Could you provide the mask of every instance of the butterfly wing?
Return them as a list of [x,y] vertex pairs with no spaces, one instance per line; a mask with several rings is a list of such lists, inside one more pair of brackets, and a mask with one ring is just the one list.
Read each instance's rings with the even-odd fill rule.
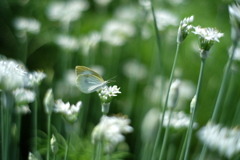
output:
[[80,74],[79,76],[78,74],[77,81],[77,86],[81,92],[86,93],[91,93],[98,90],[106,85],[107,81],[105,81],[100,77],[94,75],[88,74]]
[[101,78],[102,80],[102,78],[98,73],[91,69],[87,67],[83,66],[76,66],[75,71],[75,72],[78,77],[81,73],[82,74],[94,75]]

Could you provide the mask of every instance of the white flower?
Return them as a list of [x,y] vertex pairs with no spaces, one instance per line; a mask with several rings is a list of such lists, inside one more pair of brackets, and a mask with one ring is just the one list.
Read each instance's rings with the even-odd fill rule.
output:
[[112,97],[117,96],[117,94],[122,93],[118,90],[121,88],[119,88],[115,85],[113,86],[106,86],[102,88],[101,89],[98,93],[99,96],[102,103],[109,103],[111,101]]
[[13,60],[7,60],[1,59],[0,62],[0,89],[5,90],[13,90],[17,88],[22,88],[24,85],[25,75],[26,77],[27,73],[25,70],[23,65],[18,62],[17,62]]
[[44,99],[44,103],[45,111],[47,114],[51,114],[54,106],[54,97],[52,91],[52,89],[48,89],[46,93],[45,94]]
[[240,130],[236,128],[230,128],[224,127],[218,124],[216,124],[208,123],[207,125],[203,127],[199,130],[198,135],[199,139],[205,144],[212,150],[216,150],[220,153],[218,154],[224,155],[228,158],[230,158],[236,154],[240,152]]
[[130,121],[130,120],[125,117],[116,116],[110,117],[106,116],[102,116],[100,122],[94,129],[92,133],[92,143],[94,143],[94,144],[100,141],[106,142],[107,146],[106,145],[108,152],[112,152],[117,144],[124,141],[125,139],[126,138],[122,135],[128,133],[129,133],[133,131],[133,129],[130,125],[129,127]]
[[177,41],[178,43],[182,43],[189,33],[190,31],[193,27],[191,24],[193,22],[194,18],[194,16],[189,17],[185,18],[180,22],[179,30],[178,28],[178,34]]
[[125,64],[123,68],[124,73],[128,78],[132,78],[137,80],[141,80],[145,78],[147,75],[147,70],[145,65],[143,64],[142,64],[136,60],[132,59],[134,60],[130,60],[126,63]]
[[115,13],[114,14],[116,18],[121,20],[130,22],[131,23],[136,21],[137,20],[140,13],[138,12],[138,8],[136,6],[132,5],[128,5],[126,6],[122,6],[116,9]]
[[103,41],[108,43],[114,46],[121,46],[126,42],[127,38],[134,36],[135,32],[135,27],[131,24],[127,22],[120,20],[110,20],[112,21],[108,21],[103,27],[102,34],[102,39]]
[[40,22],[35,19],[31,18],[27,18],[19,17],[20,18],[16,18],[14,21],[14,26],[17,30],[27,32],[34,34],[38,34],[40,30],[41,25]]
[[[181,111],[179,112],[173,112],[171,118],[170,123],[170,127],[172,127],[176,129],[187,128],[189,126],[190,122],[190,117],[185,114],[185,113]],[[165,113],[164,117],[163,126],[166,127],[167,127],[169,119],[170,113],[171,112],[167,110]],[[198,124],[196,123],[194,123],[193,126],[195,128],[197,128]],[[162,116],[162,115],[160,112],[160,121]]]
[[33,92],[33,91],[22,88],[19,88],[15,90],[14,89],[13,94],[15,98],[16,104],[19,105],[27,104],[33,102],[35,99],[35,92]]
[[[237,48],[235,48],[234,57],[233,55],[233,60],[235,60],[240,61],[240,47],[239,44]],[[232,48],[233,50],[232,45],[229,50],[229,57],[232,53]]]
[[94,0],[96,4],[97,3],[99,6],[103,7],[107,6],[112,0]]
[[238,41],[240,37],[240,7],[239,3],[234,3],[236,4],[229,5],[228,10],[229,8],[230,21],[232,26],[231,37],[233,41]]
[[167,10],[166,10],[159,9],[155,10],[155,15],[156,17],[158,30],[162,31],[166,29],[169,26],[178,26],[176,25],[180,22],[179,21],[176,15],[175,15],[171,12]]
[[38,86],[40,85],[42,80],[46,77],[46,74],[40,71],[35,71],[30,73],[25,77],[27,78],[25,84],[26,82],[26,86],[31,86],[29,87]]
[[58,144],[55,136],[54,135],[53,133],[52,136],[52,137],[50,141],[51,147],[52,152],[55,154],[57,153],[58,149]]
[[58,46],[63,48],[64,49],[72,51],[75,51],[79,49],[79,43],[78,39],[75,38],[67,35],[58,35],[56,38],[55,42]]
[[195,29],[195,31],[191,31],[195,34],[199,36],[200,55],[201,58],[204,59],[208,57],[209,51],[212,46],[215,42],[219,42],[219,38],[223,37],[224,34],[220,32],[213,28],[202,28],[198,26],[193,28]]
[[168,107],[171,108],[175,108],[176,106],[179,95],[180,82],[181,84],[180,80],[176,79],[171,85],[169,93],[168,103]]
[[77,119],[78,113],[81,107],[82,103],[81,101],[78,101],[76,105],[70,105],[70,103],[69,102],[65,103],[60,99],[56,100],[54,111],[58,113],[59,113],[63,114],[64,118],[65,118],[70,122],[75,122]]
[[82,36],[80,40],[82,51],[83,49],[83,54],[86,55],[90,54],[89,53],[89,51],[90,49],[95,47],[101,40],[101,34],[96,31],[94,31],[89,34],[83,37]]
[[221,33],[215,29],[213,28],[202,28],[199,26],[193,28],[196,30],[192,32],[195,33],[193,34],[199,35],[199,36],[207,41],[212,41],[219,42],[219,38],[223,37],[223,35],[225,34]]
[[70,23],[71,21],[75,21],[80,18],[82,11],[84,11],[88,9],[89,5],[87,1],[83,0],[70,0],[70,1],[63,2],[65,1],[59,2],[53,2],[48,6],[47,11],[47,16],[48,16],[50,20],[56,20],[60,21],[64,23]]
[[38,160],[38,159],[35,155],[30,152],[29,151],[28,160]]

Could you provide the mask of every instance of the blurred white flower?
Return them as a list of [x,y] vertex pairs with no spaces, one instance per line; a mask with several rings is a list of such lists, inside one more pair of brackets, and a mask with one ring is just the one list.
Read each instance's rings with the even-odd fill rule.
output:
[[38,160],[38,159],[35,155],[30,152],[29,151],[28,160]]
[[52,91],[52,89],[48,89],[46,93],[45,94],[43,102],[44,104],[45,109],[44,107],[46,114],[51,114],[53,110],[54,106],[54,97]]
[[47,16],[48,16],[50,20],[56,21],[60,21],[64,23],[69,23],[73,21],[75,21],[81,17],[81,13],[89,8],[89,4],[88,1],[82,0],[72,0],[68,1],[62,1],[60,2],[58,1],[50,3],[50,4],[47,9]]
[[80,38],[80,44],[83,51],[84,56],[85,55],[88,55],[89,54],[89,50],[92,48],[95,48],[97,45],[101,40],[101,34],[99,32],[95,31],[94,31],[89,34],[85,36]]
[[[164,31],[167,27],[172,26],[177,26],[179,22],[179,21],[176,15],[171,12],[167,10],[160,9],[156,9],[155,12],[155,14],[157,22],[157,26],[160,31]],[[151,14],[151,20],[153,19]]]
[[179,97],[180,83],[181,83],[179,79],[176,79],[171,85],[169,93],[168,103],[168,107],[171,108],[175,108]]
[[40,71],[36,71],[28,73],[27,77],[26,75],[26,81],[25,79],[26,86],[30,86],[31,87],[35,86],[39,86],[44,78],[46,77],[46,74]]
[[33,102],[35,99],[35,92],[32,91],[27,89],[21,88],[19,88],[15,90],[14,89],[13,93],[15,100],[16,104],[19,105],[27,105],[29,103]]
[[40,32],[40,28],[41,26],[40,22],[35,19],[31,18],[30,18],[18,17],[20,18],[16,18],[14,21],[14,27],[18,30],[24,32],[28,32],[34,34],[38,34]]
[[129,133],[133,131],[133,129],[130,125],[129,127],[130,121],[130,119],[129,119],[124,116],[114,116],[110,117],[106,116],[102,116],[100,121],[98,125],[96,126],[95,127],[92,133],[92,143],[95,144],[98,142],[102,141],[105,142],[106,150],[107,152],[111,152],[115,150],[116,145],[124,141],[125,139],[124,135],[123,134]]
[[139,0],[139,4],[145,9],[147,10],[151,9],[151,0]]
[[141,63],[136,60],[132,59],[134,60],[130,60],[124,64],[123,69],[124,74],[129,78],[134,78],[132,79],[140,80],[144,79],[147,75],[147,70],[145,65]]
[[50,141],[51,146],[51,150],[55,155],[57,153],[58,149],[58,144],[55,136],[54,135],[53,133],[52,136],[52,137]]
[[120,20],[110,20],[103,26],[102,35],[102,40],[107,43],[114,46],[122,46],[127,40],[127,38],[134,36],[136,31],[134,26],[131,24],[127,22]]
[[69,102],[65,103],[60,99],[58,99],[55,104],[54,111],[58,113],[61,113],[67,121],[71,122],[72,123],[76,121],[77,119],[78,114],[80,109],[82,105],[82,102],[80,101],[77,102],[76,105],[70,105],[70,103]]
[[79,91],[77,87],[76,89],[76,75],[74,70],[67,70],[64,74],[63,79],[60,80],[56,82],[56,87],[55,91],[56,97],[60,97],[77,98],[79,95]]
[[79,40],[74,37],[73,37],[66,35],[58,35],[56,38],[55,43],[60,47],[67,50],[74,51],[78,50],[79,48]]
[[96,4],[97,3],[100,7],[104,7],[108,5],[112,0],[94,0]]
[[138,17],[140,14],[138,10],[137,6],[131,5],[126,5],[128,6],[123,6],[119,7],[116,9],[114,14],[117,19],[125,21],[132,23],[138,20]]
[[220,153],[218,154],[224,155],[228,158],[230,158],[236,154],[240,152],[240,131],[237,127],[235,128],[231,128],[223,127],[222,125],[218,124],[208,123],[207,125],[201,128],[198,132],[198,136],[201,141],[205,144],[212,150],[216,150]]
[[168,2],[172,5],[178,6],[179,5],[184,3],[184,0],[168,0]]
[[[233,59],[234,60],[240,61],[240,45],[238,45],[238,46],[235,50],[234,54]],[[231,53],[232,55],[232,48],[233,50],[232,46],[231,46],[228,52],[230,57]]]
[[[172,112],[172,114],[170,122],[170,127],[177,129],[186,128],[189,126],[190,122],[190,117],[185,114],[185,113],[181,111],[179,112]],[[167,127],[169,119],[170,113],[171,112],[167,110],[165,113],[163,125],[165,127]],[[197,128],[198,125],[195,121],[192,127]],[[162,114],[160,112],[160,121],[161,119]]]
[[17,62],[14,60],[1,59],[0,62],[0,89],[5,90],[13,90],[17,88],[22,88],[24,85],[25,77],[27,74],[26,70],[25,70],[23,65],[21,63]]
[[159,118],[160,112],[158,108],[151,108],[145,115],[143,120],[141,124],[141,137],[143,142],[147,142],[154,141],[155,139],[155,134],[157,133],[157,129],[159,124]]
[[229,5],[228,10],[229,8],[229,13],[231,25],[231,37],[233,41],[238,41],[240,37],[240,4],[238,3],[234,3],[231,5]]

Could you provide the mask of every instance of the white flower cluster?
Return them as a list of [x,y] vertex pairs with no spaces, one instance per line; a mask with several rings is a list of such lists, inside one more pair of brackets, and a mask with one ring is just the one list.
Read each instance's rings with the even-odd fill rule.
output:
[[219,42],[219,38],[223,37],[224,35],[225,34],[221,33],[215,29],[213,28],[202,28],[198,26],[193,28],[195,29],[194,30],[196,31],[191,31],[195,34],[199,36],[200,55],[201,58],[204,59],[208,57],[209,51],[212,46],[215,42]]
[[190,30],[194,27],[190,24],[193,22],[194,18],[194,16],[189,17],[185,18],[180,22],[180,25],[178,31],[177,41],[178,43],[182,43],[187,36],[190,32]]
[[200,129],[200,130],[198,133],[198,135],[199,139],[211,149],[214,150],[216,150],[220,153],[218,154],[224,155],[228,158],[230,158],[236,154],[236,153],[240,153],[240,130],[237,128],[231,128],[223,127],[219,124],[215,124],[209,123],[207,125]]
[[25,85],[24,84],[25,77],[27,74],[26,70],[21,66],[23,66],[21,63],[17,62],[14,60],[1,59],[0,62],[0,89],[3,90],[13,90],[17,88],[21,88]]
[[[185,114],[185,113],[181,111],[179,112],[173,112],[171,116],[170,125],[170,127],[172,127],[176,129],[185,128],[183,127],[188,127],[190,123],[190,117]],[[167,110],[165,113],[164,118],[163,126],[166,127],[167,127],[170,116],[170,111]],[[195,128],[197,128],[198,124],[196,123],[194,123],[193,126]],[[160,119],[161,121],[162,114],[160,114]]]
[[35,99],[35,92],[33,92],[33,91],[22,88],[19,88],[15,90],[14,89],[13,94],[15,99],[16,105],[16,109],[17,113],[18,113],[22,114],[21,113],[25,114],[30,112],[30,110],[28,104],[29,103],[33,102]]
[[27,18],[19,17],[20,18],[16,18],[14,21],[14,26],[17,30],[25,32],[28,32],[34,34],[38,34],[40,30],[41,25],[40,22],[35,19],[31,18]]
[[147,75],[147,69],[145,65],[134,59],[132,60],[128,60],[130,61],[126,62],[123,68],[124,73],[128,78],[132,78],[136,80],[140,80],[144,79]]
[[26,82],[26,86],[30,86],[31,87],[35,86],[39,86],[41,82],[46,76],[46,74],[40,71],[33,71],[35,72],[30,72],[26,78],[27,78]]
[[[158,30],[163,31],[168,27],[171,26],[177,26],[177,25],[179,21],[176,15],[171,12],[167,10],[159,9],[158,8],[155,12],[155,15],[156,17]],[[152,17],[151,18],[152,20]]]
[[65,1],[59,2],[60,1],[53,2],[48,6],[47,11],[47,16],[48,16],[50,20],[55,20],[67,23],[69,23],[78,19],[79,18],[80,18],[82,11],[84,11],[88,9],[89,5],[87,1],[83,0],[73,0],[69,1]]
[[98,94],[102,103],[109,103],[111,101],[112,97],[118,96],[116,95],[122,92],[119,91],[120,87],[119,89],[116,85],[113,86],[106,86],[102,88],[101,89]]
[[107,43],[114,46],[121,46],[126,42],[127,38],[134,36],[136,31],[134,26],[130,23],[122,20],[117,20],[117,19],[115,20],[111,20],[106,23],[103,27],[102,34],[102,40]]
[[80,42],[82,50],[83,50],[83,54],[86,55],[90,54],[89,53],[89,51],[90,49],[95,47],[101,40],[101,34],[99,32],[95,31],[94,31],[89,34],[80,38]]
[[239,3],[235,3],[231,5],[229,5],[228,9],[229,7],[229,11],[230,21],[232,26],[231,37],[233,41],[238,41],[240,37],[240,5]]
[[199,26],[193,28],[196,30],[192,32],[197,35],[198,35],[202,38],[203,38],[207,41],[212,41],[219,42],[219,38],[223,37],[223,35],[225,34],[221,33],[215,29],[213,28],[202,28]]
[[111,152],[113,151],[117,144],[124,141],[125,139],[124,135],[123,134],[129,133],[133,131],[133,129],[130,125],[129,127],[130,121],[131,120],[123,116],[114,116],[110,117],[106,116],[102,116],[100,122],[94,129],[92,133],[92,143],[95,144],[98,142],[102,141],[106,143],[106,151]]
[[18,62],[17,61],[5,58],[1,58],[3,59],[0,59],[0,89],[10,91],[18,88],[27,87],[32,87],[40,84],[41,82],[46,76],[44,73],[40,72],[31,72],[33,73],[27,72],[27,71],[22,63]]
[[66,35],[58,35],[56,38],[55,43],[60,47],[67,50],[74,51],[78,50],[79,48],[79,40],[77,38]]
[[82,105],[82,102],[80,101],[78,101],[76,105],[70,105],[70,103],[69,102],[65,103],[60,99],[59,99],[57,100],[56,101],[54,111],[58,113],[59,113],[63,114],[64,118],[66,118],[67,121],[71,122],[75,122],[77,119],[78,113]]

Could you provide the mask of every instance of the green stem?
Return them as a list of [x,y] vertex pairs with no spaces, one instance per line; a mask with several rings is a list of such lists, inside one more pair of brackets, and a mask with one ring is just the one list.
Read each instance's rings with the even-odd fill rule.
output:
[[47,160],[49,160],[50,156],[50,134],[51,134],[50,130],[51,120],[51,114],[52,113],[48,114],[47,121],[47,130],[48,134],[47,145]]
[[173,109],[171,108],[169,117],[168,122],[165,133],[162,146],[159,159],[160,160],[164,159],[163,158],[163,157],[165,150],[166,145],[169,133],[170,123],[172,115]]
[[66,152],[65,153],[64,160],[67,160],[69,149],[69,147],[71,135],[70,134],[72,133],[69,133],[67,140]]
[[4,106],[5,98],[3,91],[1,94],[1,150],[2,160],[4,160],[5,154],[5,139],[4,136],[5,138],[4,130],[5,132],[4,121],[4,117],[5,113],[4,115],[5,104]]
[[171,72],[169,83],[166,96],[165,103],[163,108],[161,120],[159,126],[157,133],[156,142],[155,140],[154,147],[152,156],[152,160],[156,159],[155,158],[156,152],[159,142],[161,136],[161,132],[163,124],[165,113],[167,106],[169,96],[170,88],[172,83],[175,70],[175,68],[179,52],[179,49],[180,45],[178,42],[176,52],[174,60],[173,65]]
[[[193,112],[191,116],[190,125],[189,125],[187,134],[185,138],[187,138],[186,145],[186,149],[184,157],[184,160],[187,160],[190,144],[192,135],[193,125],[196,115],[196,113],[198,105],[199,98],[201,86],[202,82],[203,74],[205,63],[205,59],[203,58],[201,62],[200,74],[199,75],[198,84],[196,94],[196,102],[194,106]],[[182,147],[182,152],[184,152],[185,146]]]
[[102,154],[102,141],[98,142],[97,141],[96,155],[96,160],[101,160]]
[[[221,83],[219,92],[217,98],[213,113],[211,120],[211,122],[216,122],[218,113],[220,108],[220,105],[223,99],[224,94],[226,89],[228,80],[230,76],[230,71],[232,63],[236,48],[238,44],[237,40],[236,42],[233,43],[232,53],[231,54],[226,65],[226,68],[224,72],[223,78]],[[203,148],[201,152],[200,159],[198,160],[203,160],[205,156],[207,149],[206,143],[205,142]]]
[[34,139],[34,146],[33,150],[35,154],[37,151],[37,128],[38,124],[37,126],[38,112],[37,104],[38,102],[38,88],[36,87],[34,88],[36,95],[36,97],[34,102],[33,111],[33,125]]

